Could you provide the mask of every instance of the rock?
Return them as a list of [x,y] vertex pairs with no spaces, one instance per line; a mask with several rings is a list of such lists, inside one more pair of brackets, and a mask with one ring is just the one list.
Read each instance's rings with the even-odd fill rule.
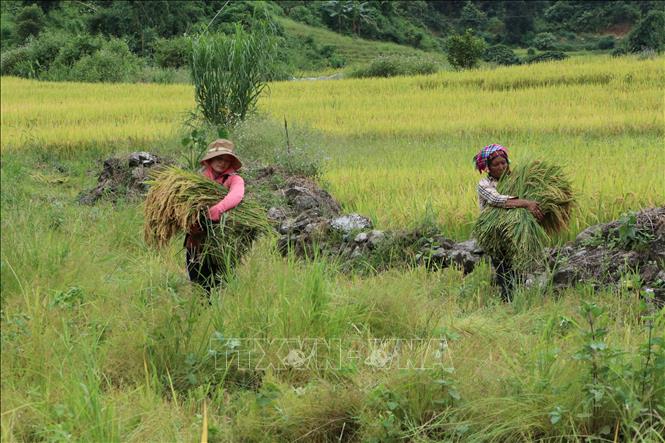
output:
[[587,243],[589,242],[601,233],[603,229],[603,225],[594,225],[585,229],[576,236],[575,243],[578,244]]
[[285,194],[293,210],[297,213],[319,207],[316,198],[310,190],[301,186],[294,186],[285,190]]
[[358,214],[354,213],[334,218],[330,222],[330,226],[334,229],[341,232],[348,233],[354,230],[368,229],[372,227],[371,221],[367,218]]
[[362,233],[357,234],[353,241],[356,243],[363,243],[367,241],[368,239],[368,234],[364,232],[360,232]]
[[467,251],[472,254],[482,255],[483,253],[482,247],[481,249],[475,239],[470,239],[465,241],[454,244],[453,248],[459,250]]
[[272,207],[268,210],[267,214],[268,218],[275,221],[280,221],[285,219],[286,218],[286,214],[284,210],[280,208]]
[[442,247],[439,247],[432,251],[430,258],[433,259],[440,261],[448,259],[448,254],[446,249]]
[[150,153],[141,151],[142,152],[134,152],[128,155],[128,164],[130,167],[145,166],[151,166],[159,162],[159,158]]
[[466,250],[462,249],[454,249],[449,252],[449,256],[452,263],[456,264],[462,268],[465,274],[472,272],[475,267],[481,259],[481,255],[474,254]]
[[363,254],[362,248],[360,247],[356,247],[352,252],[350,255],[350,257],[354,259],[357,258],[361,257]]
[[373,230],[369,233],[368,238],[368,242],[370,246],[374,248],[378,246],[385,238],[386,237],[384,232],[379,230]]
[[571,285],[577,282],[577,274],[574,268],[569,266],[565,266],[558,269],[553,273],[552,280],[555,286],[566,286]]

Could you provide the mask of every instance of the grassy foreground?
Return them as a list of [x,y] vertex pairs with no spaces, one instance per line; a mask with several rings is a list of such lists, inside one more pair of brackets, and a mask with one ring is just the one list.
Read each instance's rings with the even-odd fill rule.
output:
[[[197,441],[205,427],[209,441],[498,441],[665,441],[664,311],[650,312],[632,275],[619,290],[595,290],[589,284],[556,295],[535,290],[519,292],[513,305],[500,304],[486,264],[464,278],[458,270],[402,269],[367,277],[338,273],[336,264],[316,258],[307,263],[281,258],[269,241],[258,244],[227,288],[213,296],[211,306],[188,284],[179,240],[160,253],[145,248],[141,204],[129,202],[103,203],[91,207],[75,204],[78,191],[93,186],[100,160],[110,153],[147,148],[173,157],[177,155],[175,136],[182,114],[192,106],[191,91],[178,87],[45,84],[2,79],[2,257],[0,272],[2,320],[2,441],[156,441]],[[347,208],[370,214],[381,227],[418,223],[434,210],[444,230],[462,238],[476,213],[471,155],[486,142],[499,141],[512,148],[515,163],[536,156],[550,157],[570,174],[581,197],[571,233],[627,210],[665,202],[662,170],[662,88],[657,61],[595,59],[570,65],[565,63],[482,73],[476,72],[363,83],[353,94],[342,95],[359,81],[276,85],[261,106],[279,119],[287,115],[297,146],[314,145],[327,160],[323,178]],[[246,155],[284,145],[279,124],[257,123],[236,134]],[[502,89],[495,120],[484,116],[487,90],[478,82],[485,77],[506,86],[546,78],[544,84]],[[342,113],[317,114],[315,105],[338,95],[337,106],[346,106],[365,93],[369,99],[350,120]],[[425,106],[425,97],[412,94],[424,80],[452,85],[429,90],[448,106]],[[386,132],[373,121],[392,112],[391,106],[403,106],[405,119],[393,118]],[[409,129],[420,106],[422,123],[435,127],[430,133]],[[611,79],[601,87],[582,80],[587,70]],[[514,111],[515,128],[507,130],[505,112]],[[341,129],[325,129],[325,114]],[[582,118],[603,110],[608,119]],[[285,105],[289,87],[294,99],[291,111]],[[370,104],[384,99],[385,114]],[[473,112],[486,123],[474,126]],[[403,87],[402,101],[390,102]],[[38,96],[48,90],[54,95],[46,100]]]

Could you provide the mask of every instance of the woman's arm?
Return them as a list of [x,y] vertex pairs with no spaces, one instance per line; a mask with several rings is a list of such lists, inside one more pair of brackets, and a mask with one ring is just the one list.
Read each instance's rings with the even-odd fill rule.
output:
[[227,183],[229,187],[229,193],[219,202],[210,208],[208,212],[209,218],[213,221],[219,221],[221,214],[236,207],[242,200],[244,196],[244,181],[242,177],[238,175],[229,176]]

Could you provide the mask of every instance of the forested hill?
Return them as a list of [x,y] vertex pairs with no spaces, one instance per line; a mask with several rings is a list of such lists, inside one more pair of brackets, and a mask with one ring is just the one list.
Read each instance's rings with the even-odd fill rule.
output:
[[[352,37],[357,42],[371,41],[401,45],[412,50],[441,54],[449,37],[470,29],[489,46],[503,44],[513,48],[528,48],[565,51],[610,50],[623,42],[624,38],[639,22],[656,15],[655,24],[663,21],[665,2],[659,0],[643,1],[539,1],[522,0],[500,1],[420,1],[342,0],[308,1],[145,0],[131,1],[109,0],[2,0],[1,21],[2,74],[56,80],[119,81],[148,75],[147,81],[167,80],[167,70],[181,68],[187,64],[188,37],[204,32],[229,32],[236,22],[249,26],[258,17],[269,18],[282,41],[279,55],[284,76],[299,70],[318,70],[343,67],[358,60],[353,59],[353,51],[341,52],[335,42],[342,36]],[[103,71],[112,65],[127,78],[119,79]],[[301,36],[310,34],[320,35],[318,39]]]

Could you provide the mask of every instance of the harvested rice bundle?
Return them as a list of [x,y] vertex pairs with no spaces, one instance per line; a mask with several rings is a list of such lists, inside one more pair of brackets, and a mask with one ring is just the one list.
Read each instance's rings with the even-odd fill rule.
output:
[[[166,245],[178,232],[185,232],[193,225],[203,219],[209,207],[220,201],[228,193],[227,189],[203,176],[174,167],[168,167],[153,173],[149,192],[145,200],[144,213],[144,237],[148,245],[159,247]],[[210,224],[206,228],[213,234],[208,236],[214,244],[212,249],[219,249],[220,256],[225,256],[240,244],[246,245],[262,234],[269,232],[271,228],[264,210],[254,200],[245,198],[236,208],[224,214],[218,226]]]
[[481,213],[474,227],[474,235],[480,245],[490,256],[507,258],[515,264],[516,268],[525,271],[532,267],[543,255],[543,250],[547,243],[549,234],[557,232],[565,228],[569,221],[574,199],[571,184],[559,166],[540,161],[534,161],[517,168],[510,175],[504,175],[496,187],[499,194],[518,196],[524,199],[537,201],[544,218],[539,222],[527,209],[517,208],[508,210],[494,207],[485,208]]

